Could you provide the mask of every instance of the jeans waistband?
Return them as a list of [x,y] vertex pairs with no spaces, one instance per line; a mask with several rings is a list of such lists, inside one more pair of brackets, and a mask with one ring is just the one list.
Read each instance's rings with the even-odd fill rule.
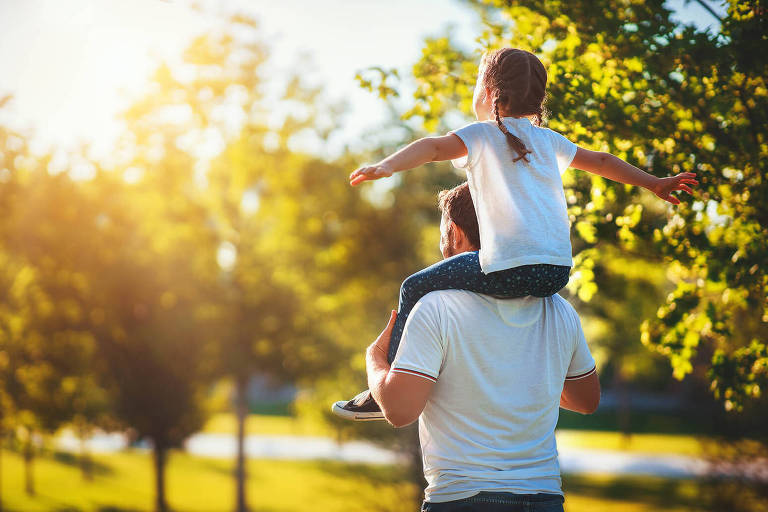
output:
[[484,491],[460,501],[472,503],[488,503],[511,504],[515,504],[535,502],[556,502],[563,503],[564,499],[562,495],[541,493],[535,494],[518,494],[506,492],[488,492]]

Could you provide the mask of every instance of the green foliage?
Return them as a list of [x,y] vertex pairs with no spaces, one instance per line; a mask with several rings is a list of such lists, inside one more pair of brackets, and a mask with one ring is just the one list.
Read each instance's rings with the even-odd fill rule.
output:
[[[280,105],[286,114],[276,126],[268,117],[277,108],[262,96],[261,65],[268,56],[250,19],[240,15],[218,30],[195,39],[180,60],[159,65],[144,97],[138,98],[123,114],[126,128],[110,169],[76,154],[63,163],[30,155],[24,135],[0,130],[0,201],[5,213],[0,222],[0,257],[5,264],[0,280],[8,292],[0,303],[0,403],[7,426],[52,430],[63,422],[75,422],[80,433],[93,424],[128,429],[135,437],[150,439],[158,455],[157,472],[162,477],[164,454],[202,426],[206,414],[205,393],[213,378],[234,377],[239,383],[255,372],[329,394],[318,403],[327,415],[326,399],[340,399],[363,384],[362,351],[378,328],[378,312],[394,307],[401,278],[429,262],[420,255],[423,227],[437,218],[434,193],[446,180],[445,168],[425,182],[374,197],[351,190],[344,179],[362,157],[346,155],[332,162],[296,150],[296,140],[310,132],[321,141],[329,136],[328,120],[337,116],[339,106],[323,101],[319,89],[306,86],[298,75],[289,80]],[[75,182],[67,171],[76,164],[89,165],[94,177]],[[162,485],[158,483],[158,508],[162,508]],[[322,376],[325,385],[310,386]]]
[[768,382],[768,349],[765,344],[753,340],[750,345],[736,350],[731,355],[719,350],[713,355],[710,376],[712,380],[712,387],[718,397],[722,394],[726,401],[726,406],[729,410],[736,404],[741,404],[750,399],[760,397]]

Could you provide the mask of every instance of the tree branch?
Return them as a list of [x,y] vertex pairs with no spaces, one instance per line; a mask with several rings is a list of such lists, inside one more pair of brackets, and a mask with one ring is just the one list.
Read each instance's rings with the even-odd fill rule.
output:
[[722,23],[723,19],[710,6],[703,0],[693,0],[693,1],[701,6],[706,10],[715,18],[721,23]]

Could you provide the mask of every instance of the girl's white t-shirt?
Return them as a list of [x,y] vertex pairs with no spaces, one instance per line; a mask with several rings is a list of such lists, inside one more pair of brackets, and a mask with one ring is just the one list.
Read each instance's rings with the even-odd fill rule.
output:
[[525,265],[540,264],[572,266],[572,250],[570,242],[570,227],[561,175],[569,166],[575,155],[577,146],[562,135],[549,129],[535,126],[526,118],[507,117],[502,120],[512,134],[520,138],[531,152],[527,157],[530,162],[512,160],[518,156],[510,146],[505,135],[493,121],[474,122],[452,132],[464,142],[468,152],[466,156],[451,161],[456,168],[466,170],[470,190],[477,214],[481,246],[479,257],[482,272],[488,273]]

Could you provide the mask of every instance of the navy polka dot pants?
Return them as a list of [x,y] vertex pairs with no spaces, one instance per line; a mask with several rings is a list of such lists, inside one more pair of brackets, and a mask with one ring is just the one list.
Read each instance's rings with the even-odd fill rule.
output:
[[526,265],[485,274],[481,270],[478,251],[476,251],[463,253],[441,261],[408,277],[402,284],[400,291],[398,314],[393,330],[389,348],[388,359],[390,363],[394,360],[408,315],[419,299],[431,291],[450,289],[461,289],[502,298],[515,298],[528,296],[545,297],[553,295],[562,289],[568,283],[570,267],[545,264]]

